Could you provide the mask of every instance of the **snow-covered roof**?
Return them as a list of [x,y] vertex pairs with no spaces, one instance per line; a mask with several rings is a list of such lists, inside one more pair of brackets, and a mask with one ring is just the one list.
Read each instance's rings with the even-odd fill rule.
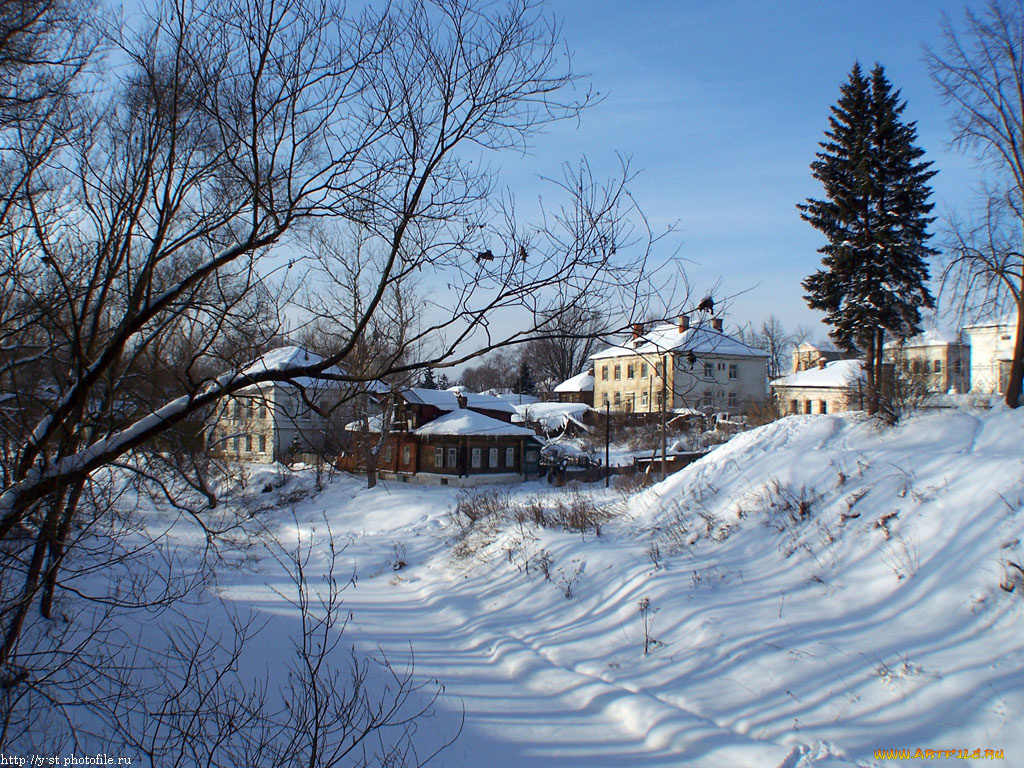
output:
[[379,433],[383,432],[385,420],[381,414],[375,414],[368,417],[365,424],[362,419],[352,421],[346,424],[344,430],[352,432],[362,432],[365,428],[371,433]]
[[[323,357],[300,346],[294,345],[286,345],[269,351],[258,357],[243,369],[243,375],[255,375],[267,372],[285,372],[291,369],[315,365],[323,361]],[[285,381],[276,382],[278,386],[288,386],[292,385],[305,388],[359,388],[369,392],[386,393],[389,389],[383,382],[377,381],[358,382],[324,379],[308,376],[297,376]],[[330,366],[322,372],[328,376],[343,376],[347,373],[337,366]]]
[[[458,390],[437,390],[418,388],[410,388],[401,391],[402,396],[410,403],[425,405],[431,405],[441,410],[453,411],[459,408],[457,397]],[[515,413],[515,407],[501,398],[461,390],[467,401],[467,407],[511,414]]]
[[[266,372],[284,372],[290,369],[315,365],[323,361],[323,357],[298,345],[287,345],[269,351],[258,357],[243,370],[244,375],[254,375]],[[283,386],[294,385],[301,387],[330,387],[351,386],[347,383],[328,379],[322,379],[306,376],[299,376],[278,384]],[[342,371],[334,365],[324,370],[327,375],[341,375]]]
[[965,342],[959,333],[947,329],[931,328],[917,335],[907,338],[901,343],[897,340],[886,341],[885,348],[890,349],[898,348],[902,346],[903,348],[937,346],[964,344]]
[[497,392],[489,391],[484,393],[495,397],[514,406],[523,405],[539,402],[539,397],[532,395],[510,392]]
[[564,381],[553,388],[553,392],[592,392],[594,389],[594,376],[588,370]]
[[585,430],[590,431],[581,421],[586,412],[593,410],[590,406],[581,403],[538,402],[531,404],[525,404],[516,408],[517,414],[512,418],[518,422],[534,422],[539,424],[544,431],[549,433],[560,429],[564,429],[570,421],[574,422]]
[[817,340],[819,341],[808,342],[804,342],[797,346],[797,351],[799,352],[815,350],[825,352],[837,352],[839,351],[835,344],[830,340]]
[[855,386],[859,381],[864,381],[866,377],[861,360],[838,360],[826,364],[824,368],[812,368],[782,377],[771,382],[772,387],[808,387],[839,388]]
[[624,356],[649,354],[653,355],[675,351],[688,351],[697,354],[712,354],[730,356],[767,357],[767,353],[750,347],[734,337],[705,326],[691,326],[687,330],[680,332],[678,325],[673,323],[665,323],[656,326],[636,340],[609,347],[591,356],[591,359],[604,359]]
[[458,409],[437,418],[414,430],[413,435],[422,436],[534,436],[534,430],[507,423],[468,409]]

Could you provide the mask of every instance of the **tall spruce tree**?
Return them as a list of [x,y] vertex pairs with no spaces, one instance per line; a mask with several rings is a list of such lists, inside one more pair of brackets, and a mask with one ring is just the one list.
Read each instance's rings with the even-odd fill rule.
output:
[[426,368],[421,379],[420,387],[424,389],[437,390],[438,386],[431,368]]
[[528,395],[536,395],[537,388],[533,376],[532,370],[529,364],[526,360],[522,360],[519,366],[516,392]]
[[825,312],[831,336],[844,350],[864,354],[868,383],[868,411],[878,412],[883,384],[883,346],[888,336],[902,339],[920,332],[920,309],[935,307],[928,285],[929,273],[927,259],[937,251],[927,247],[931,189],[928,182],[935,175],[930,162],[921,162],[923,150],[916,146],[916,123],[904,123],[901,118],[906,105],[884,75],[884,68],[878,63],[868,79],[856,63],[829,118],[829,127],[811,168],[814,177],[823,184],[826,199],[811,199],[797,206],[805,220],[824,234],[829,242],[820,248],[823,268],[802,281],[809,307]]

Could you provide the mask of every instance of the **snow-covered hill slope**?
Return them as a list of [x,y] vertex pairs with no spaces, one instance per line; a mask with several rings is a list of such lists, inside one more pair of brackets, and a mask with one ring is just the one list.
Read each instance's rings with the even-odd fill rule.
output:
[[[552,490],[538,483],[515,488],[502,504],[511,510],[506,525],[481,524],[452,552],[457,533],[448,516],[458,496],[452,489],[391,485],[367,491],[354,479],[341,479],[298,509],[301,531],[316,525],[322,541],[325,515],[336,541],[348,541],[343,567],[359,575],[344,601],[352,616],[346,637],[366,649],[384,648],[394,660],[414,652],[417,677],[443,682],[442,713],[423,728],[455,730],[464,708],[464,733],[439,759],[441,766],[537,767],[666,766],[789,768],[885,765],[875,750],[1003,750],[1004,764],[1024,764],[1024,586],[1016,566],[1024,566],[1024,413],[996,410],[915,416],[892,430],[855,416],[795,416],[742,435],[666,481],[639,493]],[[550,518],[588,496],[617,515],[595,536],[532,523],[538,508]],[[225,575],[221,593],[230,600],[273,612],[274,571]]]

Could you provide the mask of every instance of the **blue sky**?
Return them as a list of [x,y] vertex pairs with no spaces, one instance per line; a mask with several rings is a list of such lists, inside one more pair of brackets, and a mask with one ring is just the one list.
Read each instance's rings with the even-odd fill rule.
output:
[[868,70],[879,61],[908,104],[904,118],[918,122],[919,144],[939,172],[933,181],[936,214],[967,208],[980,177],[974,160],[950,148],[949,111],[938,97],[924,61],[923,44],[941,47],[941,14],[944,10],[957,25],[966,6],[962,0],[794,0],[778,2],[727,0],[708,2],[554,0],[549,7],[560,19],[578,71],[590,73],[590,83],[605,99],[585,114],[580,125],[563,123],[537,138],[531,155],[503,169],[503,180],[525,198],[536,185],[535,175],[556,172],[559,163],[586,155],[596,169],[612,172],[618,152],[629,156],[640,174],[632,190],[651,221],[663,227],[677,220],[679,255],[688,260],[687,273],[698,292],[721,281],[721,293],[735,295],[727,323],[757,323],[773,312],[789,329],[801,323],[823,337],[825,329],[803,301],[800,281],[819,266],[821,236],[799,217],[795,204],[822,192],[808,171],[832,106],[856,59]]

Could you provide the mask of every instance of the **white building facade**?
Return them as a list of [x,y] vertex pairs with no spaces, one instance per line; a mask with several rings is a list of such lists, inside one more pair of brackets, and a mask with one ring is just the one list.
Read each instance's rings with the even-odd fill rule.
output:
[[964,327],[964,332],[970,340],[970,392],[978,394],[1004,394],[1008,384],[1010,364],[1013,356],[1017,319],[1015,314],[996,321],[978,323]]

